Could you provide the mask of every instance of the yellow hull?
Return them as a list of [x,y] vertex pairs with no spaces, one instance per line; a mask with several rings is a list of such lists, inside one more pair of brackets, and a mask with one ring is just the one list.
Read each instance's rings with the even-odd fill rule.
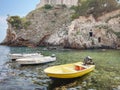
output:
[[[49,67],[44,70],[44,71],[49,77],[58,78],[73,78],[80,77],[94,70],[95,66],[96,65],[88,65],[86,66],[82,64],[84,63],[80,62],[76,62],[78,63],[67,64],[55,66]],[[81,70],[76,70],[75,67],[78,66],[81,68],[85,68]]]

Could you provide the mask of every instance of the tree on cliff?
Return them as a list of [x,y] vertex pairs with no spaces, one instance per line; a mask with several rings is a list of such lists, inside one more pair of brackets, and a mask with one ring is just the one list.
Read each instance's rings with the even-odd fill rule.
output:
[[14,26],[14,29],[23,29],[21,28],[27,29],[27,27],[31,24],[29,20],[28,22],[25,17],[21,18],[18,16],[10,16],[12,17],[8,17],[10,18],[6,20],[12,25],[13,28]]
[[22,24],[20,17],[18,16],[11,16],[11,18],[10,16],[8,20],[7,20],[12,26],[13,27],[17,29],[21,28],[21,22]]

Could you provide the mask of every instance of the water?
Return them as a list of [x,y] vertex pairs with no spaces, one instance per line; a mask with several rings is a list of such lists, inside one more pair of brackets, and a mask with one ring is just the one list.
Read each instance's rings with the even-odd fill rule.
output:
[[[0,46],[0,90],[120,90],[120,66],[119,68],[120,62],[120,51],[118,50],[72,50],[68,49],[48,50],[44,47],[35,48],[17,47],[12,47]],[[80,78],[64,80],[53,80],[48,77],[43,71],[46,67],[56,65],[62,64],[75,62],[79,61],[83,61],[83,58],[87,56],[89,56],[88,55],[92,57],[96,65],[96,69],[92,72]],[[52,53],[56,54],[57,59],[58,60],[54,62],[41,65],[27,66],[21,66],[15,63],[11,62],[8,56],[9,53],[37,53],[35,52],[40,52],[44,55],[51,55]]]

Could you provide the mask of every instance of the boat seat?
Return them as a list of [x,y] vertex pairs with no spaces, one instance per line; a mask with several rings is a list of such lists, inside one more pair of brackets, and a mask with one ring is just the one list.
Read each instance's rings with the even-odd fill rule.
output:
[[72,68],[64,67],[62,67],[62,71],[65,73],[77,72],[76,71],[76,70]]

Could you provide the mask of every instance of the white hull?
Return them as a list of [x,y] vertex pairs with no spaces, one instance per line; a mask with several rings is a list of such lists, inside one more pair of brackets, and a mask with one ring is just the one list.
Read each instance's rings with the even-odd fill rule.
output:
[[44,56],[38,53],[32,53],[30,54],[9,54],[10,59],[14,60],[22,58],[30,57],[37,56]]
[[17,59],[16,62],[22,65],[30,65],[33,64],[31,65],[36,64],[41,64],[51,62],[56,61],[56,57],[52,57],[48,56],[46,57],[33,57],[25,58]]

